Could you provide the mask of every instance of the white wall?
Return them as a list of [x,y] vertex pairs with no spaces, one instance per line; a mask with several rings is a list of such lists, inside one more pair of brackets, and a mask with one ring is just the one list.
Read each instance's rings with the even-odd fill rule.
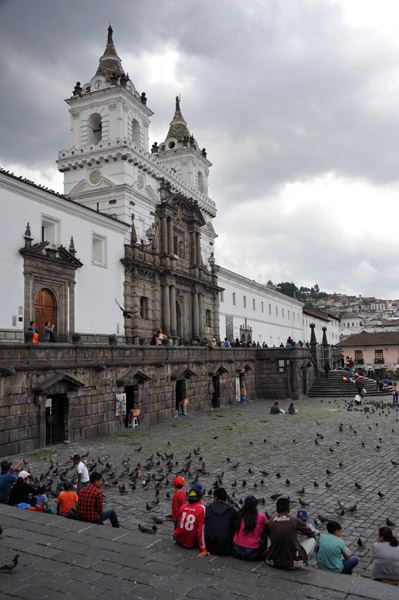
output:
[[[57,245],[61,244],[68,249],[73,235],[77,258],[84,264],[76,273],[75,300],[75,330],[84,333],[116,333],[118,327],[120,334],[124,333],[123,318],[122,313],[115,303],[115,296],[123,305],[123,292],[124,268],[120,260],[123,256],[125,238],[129,231],[127,226],[77,204],[71,202],[3,173],[0,173],[0,208],[2,231],[0,238],[0,273],[3,284],[0,288],[0,329],[11,329],[12,315],[18,314],[18,306],[24,307],[24,293],[23,258],[19,251],[24,245],[24,232],[29,221],[34,244],[41,241],[41,224],[43,215],[59,220],[59,237]],[[107,253],[107,267],[100,267],[92,264],[92,233],[106,237]],[[23,331],[28,327],[29,323],[18,323],[14,329]]]
[[[220,287],[225,288],[220,297],[220,336],[223,340],[226,336],[226,315],[233,316],[234,338],[240,337],[240,326],[244,325],[246,318],[248,327],[252,327],[252,340],[259,343],[266,342],[269,347],[285,344],[289,335],[295,341],[303,341],[302,312],[302,303],[277,292],[237,274],[220,267],[218,274],[218,283]],[[246,299],[246,309],[244,305],[244,295]],[[233,301],[233,294],[235,294],[235,305]],[[252,307],[255,300],[255,309]]]

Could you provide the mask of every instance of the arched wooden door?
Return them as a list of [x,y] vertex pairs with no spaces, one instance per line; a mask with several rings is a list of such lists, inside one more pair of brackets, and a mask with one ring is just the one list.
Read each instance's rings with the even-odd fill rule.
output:
[[44,288],[37,293],[35,300],[35,319],[36,329],[39,334],[39,341],[44,341],[44,326],[46,321],[50,321],[50,327],[56,322],[56,305],[54,296],[48,289]]

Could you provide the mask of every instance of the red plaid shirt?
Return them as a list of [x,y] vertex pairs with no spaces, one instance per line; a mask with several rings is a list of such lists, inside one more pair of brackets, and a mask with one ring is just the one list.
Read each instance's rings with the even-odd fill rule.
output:
[[101,491],[91,483],[79,491],[79,495],[77,511],[84,520],[95,523],[103,511],[103,500]]

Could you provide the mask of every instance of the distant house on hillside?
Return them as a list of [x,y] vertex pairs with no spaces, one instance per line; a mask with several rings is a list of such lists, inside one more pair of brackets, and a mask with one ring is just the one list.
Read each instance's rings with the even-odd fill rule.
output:
[[393,332],[371,333],[362,332],[362,333],[350,336],[342,341],[338,344],[344,355],[353,357],[355,364],[373,368],[379,368],[383,367],[390,368],[399,368],[399,332]]

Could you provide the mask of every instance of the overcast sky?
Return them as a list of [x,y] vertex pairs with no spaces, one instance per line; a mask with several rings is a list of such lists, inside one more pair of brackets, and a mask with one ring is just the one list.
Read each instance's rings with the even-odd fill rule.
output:
[[62,178],[55,166],[58,150],[69,147],[69,117],[64,99],[69,97],[77,80],[85,84],[94,75],[105,46],[109,21],[113,25],[116,50],[138,91],[147,93],[148,105],[154,112],[150,132],[150,143],[164,141],[174,110],[174,97],[180,93],[182,113],[201,147],[206,147],[212,166],[208,189],[219,210],[214,224],[217,234],[217,263],[260,282],[294,281],[298,286],[319,284],[320,289],[399,299],[399,1],[391,0],[171,0],[0,0],[0,79],[1,83],[0,166],[62,192]]

